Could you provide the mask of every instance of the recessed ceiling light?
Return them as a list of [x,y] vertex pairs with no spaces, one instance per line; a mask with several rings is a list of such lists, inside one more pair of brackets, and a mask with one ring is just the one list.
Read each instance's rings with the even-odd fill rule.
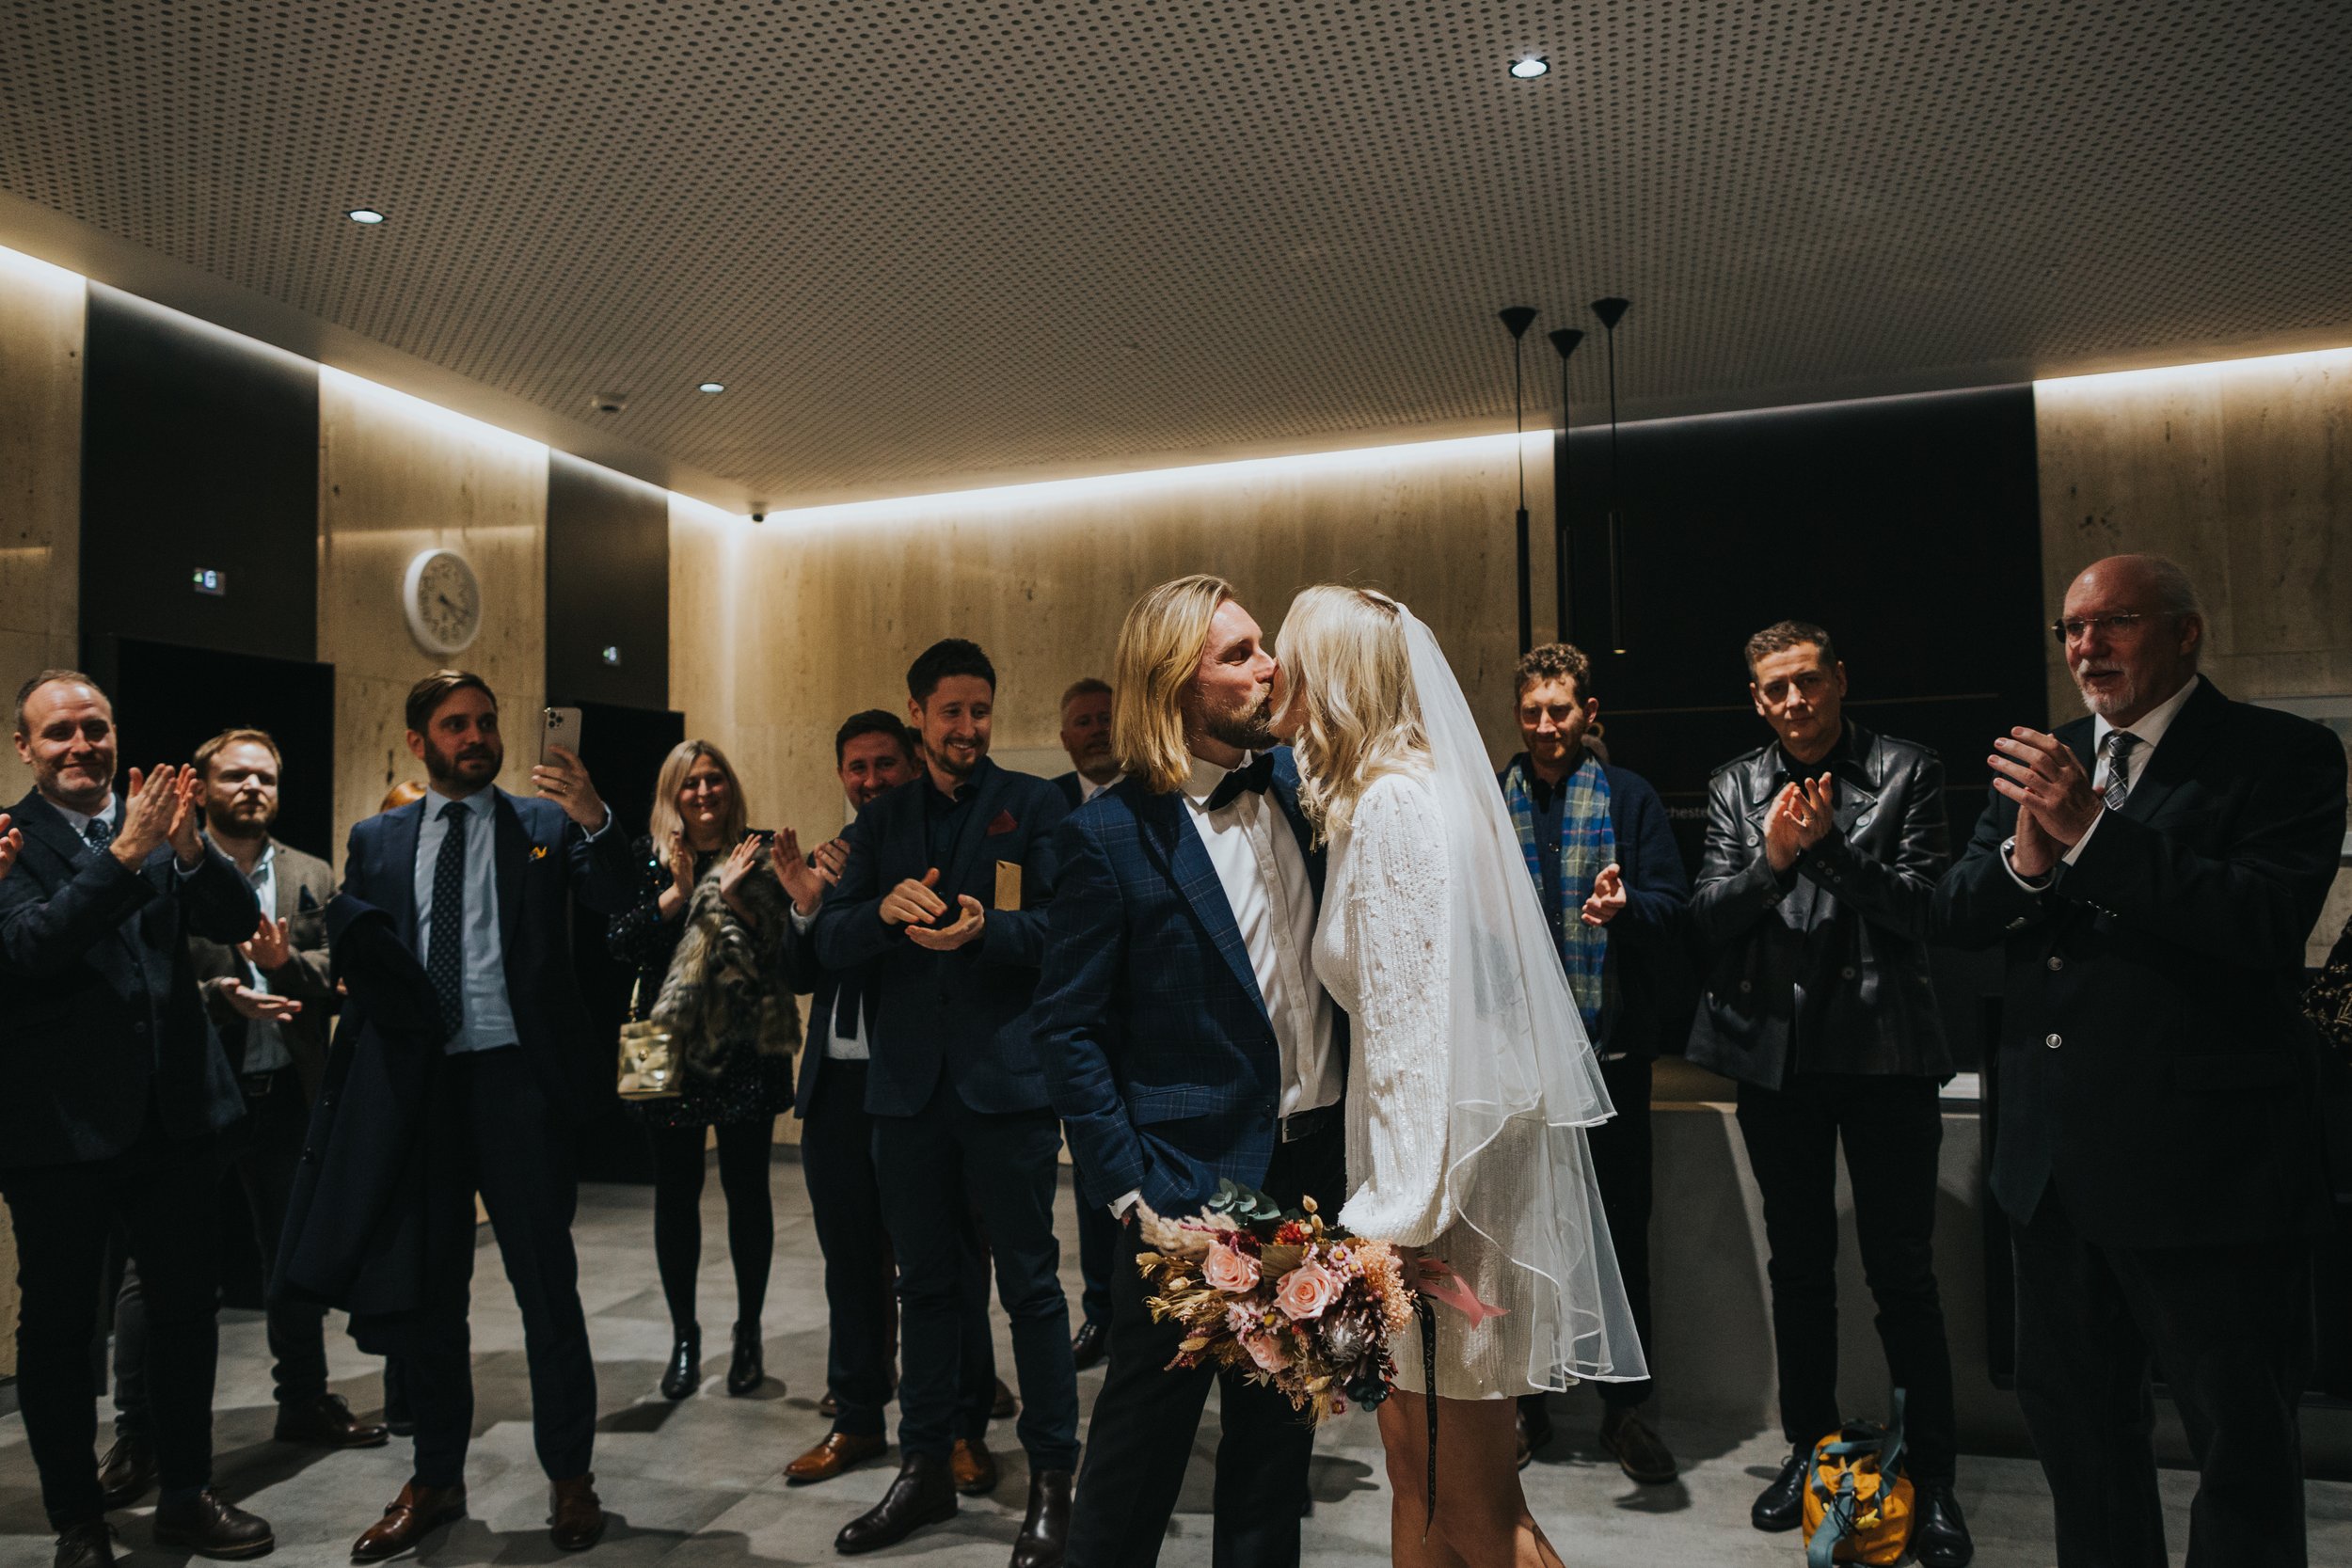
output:
[[697,385],[697,391],[707,394],[715,394],[726,390],[724,384],[715,381],[705,381]]
[[375,209],[365,207],[359,207],[347,211],[345,215],[352,221],[358,224],[369,226],[378,225],[386,222],[386,214]]
[[1548,60],[1543,55],[1530,54],[1518,58],[1509,66],[1509,72],[1513,77],[1522,80],[1532,80],[1547,75],[1550,68]]

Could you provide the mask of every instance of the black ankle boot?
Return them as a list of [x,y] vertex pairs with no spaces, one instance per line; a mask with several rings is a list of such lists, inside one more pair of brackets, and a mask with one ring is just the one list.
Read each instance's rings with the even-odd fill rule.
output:
[[699,1385],[701,1361],[698,1326],[691,1325],[679,1331],[659,1391],[667,1399],[679,1402],[692,1394]]
[[734,1327],[734,1350],[725,1384],[729,1396],[742,1397],[757,1389],[765,1380],[763,1347],[759,1323],[738,1322]]

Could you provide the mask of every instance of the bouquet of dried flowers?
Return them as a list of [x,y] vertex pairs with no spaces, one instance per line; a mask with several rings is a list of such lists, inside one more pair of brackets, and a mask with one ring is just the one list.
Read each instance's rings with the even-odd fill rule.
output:
[[1186,1332],[1169,1368],[1236,1367],[1255,1381],[1277,1388],[1316,1423],[1346,1410],[1349,1402],[1374,1409],[1388,1396],[1394,1379],[1388,1340],[1416,1320],[1416,1294],[1398,1249],[1387,1243],[1358,1237],[1322,1218],[1311,1196],[1288,1212],[1261,1193],[1227,1180],[1200,1215],[1170,1221],[1144,1207],[1138,1212],[1143,1245],[1136,1265],[1154,1289],[1147,1304],[1156,1320],[1179,1322]]

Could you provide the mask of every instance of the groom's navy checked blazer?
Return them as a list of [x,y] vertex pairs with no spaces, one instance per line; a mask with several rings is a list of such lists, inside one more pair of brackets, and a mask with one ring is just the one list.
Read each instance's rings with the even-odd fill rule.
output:
[[[1253,1187],[1263,1183],[1275,1148],[1281,1081],[1279,1050],[1228,900],[1181,793],[1153,794],[1132,778],[1115,784],[1068,816],[1057,841],[1059,868],[1036,1010],[1042,1064],[1089,1202],[1106,1206],[1132,1190],[1163,1215],[1196,1212],[1226,1178]],[[1326,863],[1297,809],[1297,773],[1290,752],[1276,750],[1272,794],[1296,835],[1319,903]],[[1335,1012],[1334,1050],[1346,1055],[1345,1017]]]

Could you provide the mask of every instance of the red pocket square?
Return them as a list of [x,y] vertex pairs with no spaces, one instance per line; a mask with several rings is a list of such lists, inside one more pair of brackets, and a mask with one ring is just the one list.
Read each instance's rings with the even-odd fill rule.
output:
[[1002,810],[991,820],[986,831],[986,836],[995,836],[1014,832],[1018,826],[1018,822],[1009,811]]

